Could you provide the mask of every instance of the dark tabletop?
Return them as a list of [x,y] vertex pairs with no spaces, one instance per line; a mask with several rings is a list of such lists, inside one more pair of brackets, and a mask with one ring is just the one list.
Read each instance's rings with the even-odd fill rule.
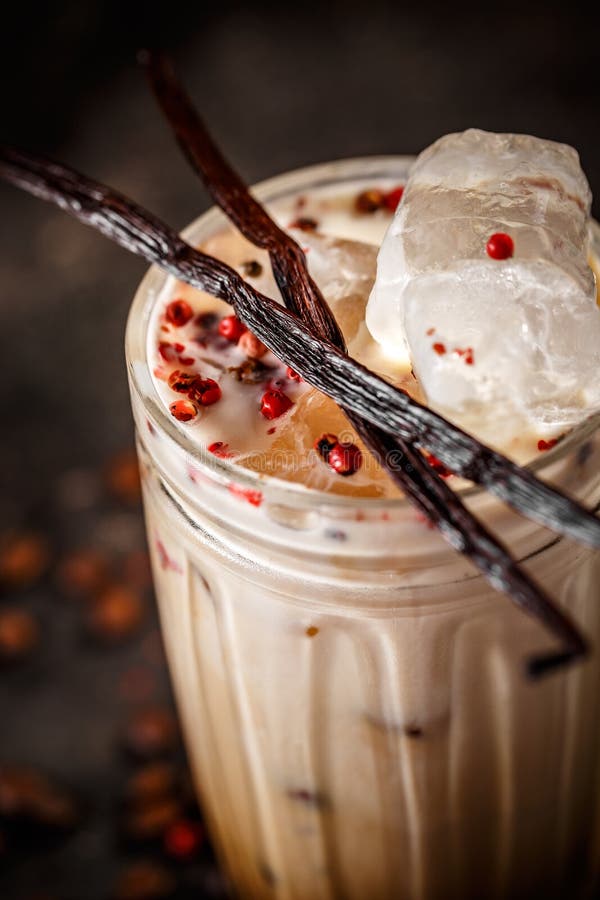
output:
[[[171,700],[145,568],[143,524],[129,452],[133,442],[123,356],[123,334],[128,305],[146,266],[57,211],[8,187],[0,186],[0,406],[2,418],[0,457],[0,896],[5,900],[108,900],[120,880],[122,896],[151,896],[140,885],[146,876],[157,896],[224,897],[224,885],[196,826],[199,815],[190,799],[181,749],[164,722]],[[325,4],[214,4],[208,13],[202,7],[66,0],[57,4],[14,4],[4,14],[0,36],[0,81],[3,134],[7,140],[65,161],[126,192],[180,228],[207,206],[206,196],[179,155],[136,66],[134,49],[148,42],[171,48],[190,88],[220,142],[250,182],[308,163],[353,155],[416,152],[444,133],[469,127],[530,133],[567,142],[578,148],[594,193],[600,198],[598,15],[578,13],[578,4],[396,4],[341,2]],[[170,816],[163,808],[165,827],[145,829],[130,818],[156,805],[154,796],[132,799],[132,779],[152,763],[155,778],[177,779],[177,800]],[[1,662],[2,614],[25,612],[17,630],[17,660]],[[158,745],[138,747],[130,733],[136,716],[155,716]],[[183,823],[194,840],[185,854],[177,840]],[[50,792],[55,806],[44,818],[39,806]],[[90,583],[78,585],[83,557]],[[151,868],[144,874],[130,868],[141,861]],[[19,809],[10,806],[16,789]]]

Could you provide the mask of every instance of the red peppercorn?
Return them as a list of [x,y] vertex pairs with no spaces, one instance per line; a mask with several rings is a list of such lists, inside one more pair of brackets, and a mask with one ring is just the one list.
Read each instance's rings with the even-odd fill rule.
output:
[[445,478],[450,477],[453,473],[434,455],[426,451],[424,454],[427,461],[431,468],[437,472],[440,477]]
[[558,443],[558,439],[551,439],[547,441],[540,438],[537,445],[539,451],[547,451],[553,448]]
[[286,374],[288,379],[298,382],[303,382],[301,376],[296,372],[289,366],[288,366],[286,370]]
[[263,503],[263,495],[261,491],[243,488],[243,487],[234,483],[228,484],[228,489],[231,494],[242,499],[251,505],[258,507]]
[[175,392],[187,394],[199,376],[194,373],[187,373],[179,370],[175,370],[169,375],[168,382],[169,387]]
[[170,825],[164,835],[164,845],[166,853],[173,858],[183,860],[187,860],[196,855],[202,844],[204,839],[204,833],[200,823],[183,819]]
[[232,455],[229,449],[229,445],[227,443],[220,441],[211,443],[208,447],[208,451],[214,455],[219,458],[231,458]]
[[197,377],[190,388],[189,396],[192,400],[198,403],[202,406],[210,406],[217,402],[221,399],[222,393],[220,386],[215,380],[209,378],[204,379]]
[[395,212],[402,198],[404,191],[404,186],[397,186],[397,187],[387,192],[384,196],[384,203],[387,209],[391,212]]
[[264,417],[271,420],[277,418],[289,410],[294,403],[286,394],[279,390],[266,390],[261,399],[260,411]]
[[166,318],[168,322],[176,327],[181,327],[188,323],[193,316],[193,310],[189,303],[182,299],[176,299],[168,304],[166,311]]
[[240,338],[238,342],[238,346],[249,358],[258,359],[265,355],[268,349],[252,332],[246,331]]
[[445,344],[440,342],[437,342],[432,345],[434,351],[439,355],[444,355],[446,352],[446,348]]
[[360,469],[362,462],[362,454],[359,448],[355,444],[347,442],[337,442],[330,450],[328,454],[327,461],[328,465],[337,473],[344,476],[348,476],[353,474]]
[[247,330],[245,325],[234,315],[229,315],[220,320],[218,327],[218,331],[221,336],[233,343],[237,343],[242,336]]
[[456,348],[453,352],[457,355],[462,358],[463,362],[468,365],[474,365],[474,353],[473,348],[469,347],[467,348]]
[[183,422],[187,422],[195,418],[198,411],[196,405],[189,400],[180,400],[172,403],[169,408],[171,415],[179,421]]
[[513,256],[514,252],[514,242],[510,235],[506,233],[494,233],[488,240],[486,247],[487,254],[493,259],[500,260],[504,260]]
[[158,345],[158,351],[163,360],[168,362],[172,362],[176,360],[177,354],[176,348],[170,343],[165,341],[161,341]]

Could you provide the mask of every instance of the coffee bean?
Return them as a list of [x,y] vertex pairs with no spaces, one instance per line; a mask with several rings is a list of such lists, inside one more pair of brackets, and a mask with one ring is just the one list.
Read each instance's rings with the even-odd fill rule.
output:
[[40,628],[37,620],[31,613],[19,608],[12,607],[0,609],[0,662],[15,662],[25,658],[31,654],[39,644],[40,638]]
[[124,738],[125,747],[135,756],[142,759],[150,759],[162,756],[172,751],[178,744],[178,729],[174,715],[167,708],[157,707],[137,712],[131,718],[125,727]]

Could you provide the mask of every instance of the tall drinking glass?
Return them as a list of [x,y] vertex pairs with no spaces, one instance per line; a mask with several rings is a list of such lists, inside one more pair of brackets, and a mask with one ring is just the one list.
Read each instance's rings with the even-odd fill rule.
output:
[[[544,629],[496,592],[401,500],[360,499],[325,494],[242,470],[201,450],[172,420],[154,388],[147,354],[150,311],[173,281],[154,267],[145,277],[133,303],[127,331],[127,359],[143,480],[146,523],[162,625],[191,767],[216,848],[239,897],[255,900],[434,900],[596,896],[600,854],[600,646],[583,662],[534,682],[523,674],[526,657],[554,646]],[[469,489],[464,497],[595,643],[600,645],[600,556],[515,515],[481,490]],[[600,496],[598,421],[589,421],[534,464],[533,469],[594,507]],[[334,162],[278,177],[257,188],[265,203],[320,186],[406,179],[410,159],[395,157]],[[213,209],[188,228],[186,237],[197,245],[226,226],[222,215]]]

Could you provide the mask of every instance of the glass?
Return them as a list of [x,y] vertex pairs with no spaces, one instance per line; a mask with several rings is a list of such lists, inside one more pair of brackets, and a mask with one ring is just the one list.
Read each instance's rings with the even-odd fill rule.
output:
[[[527,656],[554,646],[544,629],[491,589],[403,500],[357,499],[323,494],[240,470],[194,446],[164,408],[154,388],[146,357],[148,320],[159,293],[172,288],[174,281],[153,267],[145,277],[133,303],[127,330],[127,356],[143,481],[147,529],[162,625],[190,762],[217,850],[240,898],[314,900],[329,898],[437,900],[502,898],[595,896],[599,863],[600,657],[597,648],[586,662],[531,683],[522,667]],[[597,644],[600,633],[600,555],[557,536],[514,514],[480,490],[467,489],[465,498]],[[411,160],[404,156],[343,161],[301,170],[268,181],[256,190],[264,202],[326,184],[404,182]],[[594,418],[531,466],[592,506],[599,502],[600,481],[598,420]],[[184,233],[197,244],[225,226],[223,215],[212,209]]]

